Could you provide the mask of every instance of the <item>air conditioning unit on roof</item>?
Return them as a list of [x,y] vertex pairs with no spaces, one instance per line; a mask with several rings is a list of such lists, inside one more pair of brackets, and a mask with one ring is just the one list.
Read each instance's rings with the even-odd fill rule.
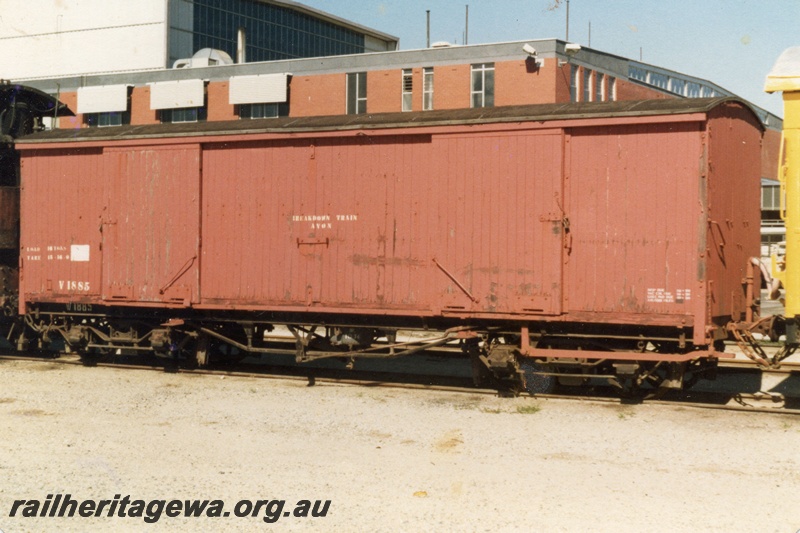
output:
[[203,48],[197,52],[190,58],[176,60],[173,65],[173,69],[182,68],[191,68],[206,67],[220,65],[232,65],[234,62],[230,55],[221,50],[209,48]]

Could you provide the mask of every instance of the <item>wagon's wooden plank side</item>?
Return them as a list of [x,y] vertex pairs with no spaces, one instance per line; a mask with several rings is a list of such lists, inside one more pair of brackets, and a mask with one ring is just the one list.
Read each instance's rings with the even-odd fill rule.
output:
[[[198,125],[196,132],[170,127],[111,132],[37,134],[19,144],[22,155],[22,305],[79,302],[123,309],[165,307],[178,316],[257,312],[271,322],[341,314],[390,325],[395,319],[436,320],[439,326],[506,321],[507,325],[573,323],[572,330],[591,325],[694,327],[697,341],[704,341],[707,326],[744,313],[742,273],[750,256],[758,254],[758,159],[761,130],[757,119],[740,102],[721,100],[702,104],[663,103],[646,112],[647,102],[616,113],[608,106],[570,106],[472,112],[467,119],[437,115],[367,117],[361,129],[350,116],[339,130],[331,119],[316,128],[285,121],[260,129],[250,124]],[[77,255],[62,263],[43,260],[48,246],[74,246]]]

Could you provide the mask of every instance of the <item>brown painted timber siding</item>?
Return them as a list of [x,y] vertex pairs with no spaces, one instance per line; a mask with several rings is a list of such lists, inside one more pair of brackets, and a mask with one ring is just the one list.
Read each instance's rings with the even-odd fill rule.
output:
[[[54,132],[38,134],[20,142],[23,160],[23,250],[72,243],[89,243],[93,255],[87,264],[60,265],[24,260],[23,302],[88,301],[105,304],[190,306],[202,309],[345,313],[377,316],[451,317],[455,325],[464,319],[507,319],[650,325],[695,328],[695,343],[705,340],[705,327],[744,312],[741,275],[749,257],[758,254],[758,179],[761,129],[755,116],[740,103],[731,99],[549,106],[296,120],[132,128],[108,132]],[[66,275],[91,279],[91,291],[45,289]],[[86,191],[102,191],[104,202],[91,201]],[[240,133],[263,123],[274,128]],[[96,292],[102,263],[102,295]],[[99,167],[92,150],[103,151]]]

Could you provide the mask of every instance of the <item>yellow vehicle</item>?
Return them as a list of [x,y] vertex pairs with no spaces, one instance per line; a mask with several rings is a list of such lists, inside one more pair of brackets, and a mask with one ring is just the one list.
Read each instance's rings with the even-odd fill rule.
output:
[[785,222],[786,236],[785,259],[781,262],[774,254],[772,260],[772,275],[781,282],[785,290],[785,307],[787,344],[797,344],[797,323],[800,316],[800,47],[792,47],[783,52],[768,75],[765,86],[767,93],[782,91],[784,104],[784,119],[779,162],[778,179],[780,186],[780,207],[781,217]]

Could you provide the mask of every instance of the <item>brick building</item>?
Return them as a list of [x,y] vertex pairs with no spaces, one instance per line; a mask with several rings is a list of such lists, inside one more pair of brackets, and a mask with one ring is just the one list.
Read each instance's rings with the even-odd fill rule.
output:
[[[50,71],[46,65],[34,76],[14,76],[14,64],[5,69],[14,80],[54,94],[78,114],[73,118],[60,118],[48,125],[63,128],[106,127],[125,124],[140,125],[167,122],[217,121],[285,116],[293,117],[437,110],[532,104],[707,97],[733,94],[709,81],[555,39],[457,46],[435,46],[427,49],[400,51],[396,38],[288,0],[145,0],[116,31],[124,42],[131,30],[157,32],[140,46],[157,48],[153,64],[140,65],[134,57],[122,72],[103,72],[104,64],[90,64],[84,72],[72,74],[63,64]],[[761,176],[767,188],[774,187],[782,120],[762,109],[754,108],[765,127]],[[61,38],[68,40],[82,35],[91,43],[92,33],[64,15]],[[39,42],[34,31],[12,38],[19,46],[31,42],[33,55],[52,35]],[[86,6],[99,2],[94,9],[102,9],[105,0],[87,0]],[[74,64],[73,59],[63,59],[64,64]]]
[[[459,46],[446,46],[420,50],[396,51],[207,66],[179,68],[41,79],[16,80],[56,95],[78,113],[76,117],[58,119],[58,127],[67,128],[207,120],[230,120],[254,118],[399,112],[566,102],[589,102],[731,95],[728,91],[708,81],[587,48],[582,48],[554,39]],[[779,136],[782,120],[764,110],[755,108],[766,128],[762,177],[776,177]]]

